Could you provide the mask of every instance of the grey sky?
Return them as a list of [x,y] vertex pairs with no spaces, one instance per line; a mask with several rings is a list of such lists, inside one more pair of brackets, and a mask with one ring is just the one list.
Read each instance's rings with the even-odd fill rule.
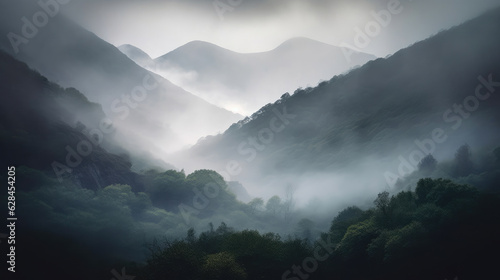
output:
[[[214,0],[100,0],[74,0],[65,7],[65,13],[99,36],[113,44],[118,45],[128,43],[138,46],[155,58],[192,40],[200,40],[207,41],[238,52],[256,52],[270,50],[291,37],[302,36],[335,45],[345,43],[354,46],[355,28],[364,29],[374,17],[370,14],[387,8],[388,3],[395,0],[233,0],[216,0],[232,8],[220,15],[214,7]],[[476,1],[464,0],[400,0],[399,14],[393,14],[389,25],[380,29],[361,50],[383,57],[411,44],[478,15],[491,8],[500,5],[500,0],[480,0]]]

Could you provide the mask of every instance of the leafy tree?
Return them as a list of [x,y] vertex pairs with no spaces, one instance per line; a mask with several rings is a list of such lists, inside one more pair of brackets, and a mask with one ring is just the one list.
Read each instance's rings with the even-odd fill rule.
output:
[[262,207],[264,204],[264,202],[262,198],[253,198],[248,204],[249,208],[250,206],[250,211],[253,215],[257,209]]
[[226,235],[231,233],[235,231],[232,228],[228,227],[226,223],[225,222],[221,222],[220,226],[216,229],[215,233],[219,235]]
[[421,204],[424,203],[434,203],[439,206],[444,206],[451,202],[456,201],[462,199],[470,199],[476,196],[477,190],[469,186],[456,184],[449,180],[443,179],[431,179],[428,178],[424,179],[420,179],[417,185],[416,192],[417,198],[417,202]]
[[147,261],[148,267],[148,273],[152,279],[183,279],[188,280],[196,279],[200,276],[203,263],[202,255],[190,245],[183,241],[177,241],[173,242],[165,241],[164,246],[162,246],[156,241],[151,244],[149,244],[150,256]]
[[466,185],[460,185],[456,184],[449,180],[437,179],[434,187],[428,195],[428,199],[440,207],[444,207],[451,203],[460,203],[461,200],[469,200],[474,198],[477,194],[477,189]]
[[197,244],[201,250],[208,254],[212,254],[220,252],[225,239],[233,233],[233,229],[228,227],[223,221],[221,224],[216,230],[211,222],[209,224],[209,230],[201,233],[198,240]]
[[130,202],[130,207],[132,211],[132,213],[137,214],[143,212],[143,211],[152,207],[152,202],[150,198],[147,194],[143,192],[140,192],[136,194],[136,196]]
[[441,224],[444,219],[446,212],[442,208],[437,206],[434,204],[429,203],[419,206],[413,214],[414,220],[426,225],[428,229],[438,228]]
[[367,255],[371,262],[376,264],[376,265],[380,266],[383,264],[383,260],[385,255],[386,248],[386,244],[388,240],[390,237],[391,232],[386,230],[382,230],[380,234],[380,235],[373,239],[367,247],[366,250]]
[[427,197],[430,192],[434,187],[435,186],[435,182],[434,180],[429,178],[424,178],[426,179],[421,179],[417,182],[417,186],[415,190],[415,191],[417,198],[417,202],[421,204],[426,203],[427,201]]
[[343,210],[339,212],[339,213],[334,219],[332,223],[333,224],[337,224],[341,222],[356,221],[360,218],[361,218],[363,214],[363,210],[356,206],[350,206]]
[[225,250],[231,252],[238,258],[246,256],[258,255],[263,258],[266,258],[270,256],[273,256],[279,253],[279,243],[280,239],[279,235],[269,234],[261,235],[258,231],[254,230],[244,230],[240,232],[235,232],[228,236],[228,237],[225,241],[224,246]]
[[377,209],[381,211],[386,216],[388,211],[390,199],[389,193],[386,191],[383,192],[378,194],[377,200],[376,198],[374,202],[374,203]]
[[353,260],[357,260],[362,261],[367,256],[366,249],[373,239],[377,237],[377,229],[372,221],[367,220],[351,226],[348,228],[346,233],[340,243],[337,249],[343,258]]
[[417,207],[416,198],[413,192],[407,191],[403,191],[392,197],[389,206],[391,210],[391,220],[392,226],[398,227],[403,226],[409,223],[414,219],[413,215]]
[[355,206],[351,206],[341,211],[333,220],[330,229],[330,236],[333,242],[338,243],[343,237],[346,232],[348,227],[364,219],[364,212],[359,208]]
[[275,195],[268,200],[266,204],[266,210],[275,215],[281,210],[281,199],[280,197]]
[[419,222],[413,222],[400,229],[393,232],[387,241],[386,245],[386,249],[385,260],[395,262],[393,261],[397,261],[406,260],[414,254],[417,249],[421,248],[425,239],[426,230],[423,225]]
[[437,160],[430,154],[429,154],[423,158],[419,163],[418,166],[418,170],[421,172],[428,174],[432,173],[436,168],[437,166]]
[[245,230],[241,232],[236,232],[228,236],[224,243],[223,250],[231,253],[235,256],[237,261],[247,269],[247,272],[250,279],[257,279],[272,278],[271,276],[279,277],[283,270],[280,266],[280,262],[283,257],[283,244],[280,239],[279,235],[271,233],[261,235],[257,230]]
[[178,203],[192,197],[192,191],[185,187],[185,181],[186,177],[183,171],[179,172],[175,170],[168,170],[162,173],[159,173],[153,170],[151,170],[146,173],[149,174],[146,178],[146,191],[150,196],[153,203],[156,207],[160,207],[167,210],[174,210]]
[[377,199],[373,200],[377,210],[374,215],[374,220],[376,223],[385,227],[389,227],[391,225],[392,221],[392,210],[390,206],[391,199],[389,193],[386,191],[383,192],[378,194]]
[[205,186],[209,184],[213,184],[218,187],[222,190],[227,190],[227,185],[223,177],[215,171],[211,170],[203,169],[201,170],[197,170],[190,174],[186,178],[186,183],[190,186],[199,187],[203,188]]
[[111,210],[118,211],[124,214],[127,213],[131,213],[130,205],[137,201],[136,195],[132,191],[131,186],[127,185],[116,184],[108,186],[97,192],[97,199],[100,203],[102,208]]
[[205,279],[210,280],[242,280],[247,279],[247,275],[245,271],[236,261],[233,255],[227,252],[220,252],[212,255],[208,255],[206,260],[203,266],[203,274]]

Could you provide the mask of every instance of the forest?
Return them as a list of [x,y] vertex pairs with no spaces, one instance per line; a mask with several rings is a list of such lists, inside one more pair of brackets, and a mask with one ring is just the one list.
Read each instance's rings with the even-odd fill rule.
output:
[[[332,220],[330,229],[316,240],[284,238],[272,233],[261,234],[254,230],[236,231],[223,223],[215,230],[211,224],[211,229],[197,235],[193,228],[189,230],[184,239],[151,243],[149,247],[151,253],[145,266],[138,268],[137,273],[146,279],[378,279],[452,279],[458,275],[466,279],[491,275],[495,266],[494,253],[500,248],[495,240],[500,232],[494,220],[500,217],[498,209],[499,196],[479,193],[474,187],[456,184],[449,180],[427,178],[419,180],[415,191],[404,191],[392,196],[387,192],[380,193],[374,201],[374,207],[364,210],[354,206],[344,209]],[[489,220],[491,227],[483,228]]]
[[[358,53],[363,58],[361,65],[338,63],[340,47],[305,38],[282,40],[276,49],[262,53],[240,54],[211,42],[191,41],[160,57],[162,69],[142,66],[113,43],[69,16],[54,16],[25,43],[12,50],[7,36],[0,37],[0,166],[6,167],[0,177],[8,191],[0,191],[0,200],[7,202],[7,229],[0,230],[0,261],[17,269],[8,279],[212,280],[397,279],[496,279],[500,241],[500,138],[499,121],[500,51],[500,7],[464,17],[443,25],[448,30],[428,29],[426,35],[400,44],[384,58]],[[26,31],[46,14],[37,3],[0,4],[0,33]],[[216,96],[208,101],[167,79],[161,71],[171,71],[169,75],[189,74],[194,89],[234,84],[241,92],[218,88],[204,96]],[[296,78],[289,71],[318,80],[302,87],[276,94],[276,86]],[[245,103],[215,106],[227,94],[234,94],[236,99],[261,108],[245,116],[227,108],[245,108]],[[321,67],[341,66],[342,70],[326,78],[317,76]],[[155,60],[139,48],[129,47],[152,64]],[[414,32],[412,20],[399,35]],[[374,1],[365,1],[364,13],[369,14]],[[430,11],[432,4],[412,3]],[[49,0],[54,9],[60,1]],[[237,72],[247,63],[247,72]],[[420,20],[419,11],[412,15]]]
[[[274,196],[265,201],[258,197],[245,204],[237,200],[222,177],[213,170],[199,170],[187,175],[182,171],[169,170],[162,172],[151,170],[140,176],[145,191],[134,193],[129,185],[115,184],[95,191],[68,184],[61,184],[38,171],[25,167],[17,168],[20,182],[38,185],[31,190],[18,192],[19,212],[24,221],[20,228],[20,250],[43,252],[43,256],[20,253],[20,262],[53,276],[85,279],[97,273],[103,274],[112,267],[142,279],[408,279],[452,279],[457,275],[466,279],[493,273],[495,262],[494,254],[500,248],[496,239],[500,231],[498,224],[500,199],[497,184],[500,172],[500,149],[496,149],[486,158],[473,157],[469,145],[463,145],[457,151],[452,161],[439,163],[430,154],[421,161],[418,170],[398,183],[395,189],[379,193],[371,205],[352,205],[337,213],[330,213],[330,221],[325,231],[306,210],[293,206],[293,198]],[[448,179],[434,177],[449,171]],[[77,278],[73,274],[75,270],[82,272]]]

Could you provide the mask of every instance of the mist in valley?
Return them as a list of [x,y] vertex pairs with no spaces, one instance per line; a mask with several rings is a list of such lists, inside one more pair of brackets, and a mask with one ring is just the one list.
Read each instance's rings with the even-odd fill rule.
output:
[[[497,249],[495,219],[500,218],[498,188],[500,172],[499,85],[500,74],[499,1],[485,1],[480,4],[458,1],[454,12],[447,12],[450,3],[398,1],[253,1],[162,2],[41,0],[39,2],[0,3],[0,98],[0,162],[14,172],[0,174],[9,185],[9,192],[1,192],[2,201],[16,201],[16,237],[19,241],[14,250],[1,241],[0,248],[13,279],[72,277],[78,279],[287,279],[411,279],[491,276],[494,266],[486,256]],[[422,12],[429,15],[428,23],[417,20]],[[173,21],[177,21],[177,30],[171,31]],[[174,17],[166,19],[158,11]]]

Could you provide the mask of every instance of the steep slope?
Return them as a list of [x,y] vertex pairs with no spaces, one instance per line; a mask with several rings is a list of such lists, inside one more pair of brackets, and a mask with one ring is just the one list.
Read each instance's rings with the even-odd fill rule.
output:
[[41,171],[51,178],[58,178],[61,182],[68,180],[79,186],[96,190],[112,184],[124,183],[129,184],[137,191],[142,190],[142,184],[138,180],[139,176],[130,170],[131,164],[126,156],[120,156],[107,152],[104,147],[111,145],[106,139],[93,139],[89,129],[100,122],[105,116],[100,105],[89,102],[83,94],[72,88],[64,89],[48,80],[19,61],[0,51],[0,92],[0,147],[2,147],[2,155],[0,162],[3,166],[15,166],[19,169],[27,168],[32,173],[25,176],[20,176],[19,185],[25,190],[40,187],[42,176],[33,170]]
[[[163,172],[152,170],[139,174],[131,171],[131,163],[126,154],[111,154],[105,147],[111,145],[105,138],[100,141],[91,136],[91,125],[106,117],[100,105],[89,101],[82,93],[73,88],[64,89],[31,69],[26,65],[0,50],[0,164],[11,172],[0,174],[2,181],[9,182],[9,192],[5,191],[0,194],[0,199],[7,202],[7,195],[15,194],[15,201],[9,200],[10,209],[23,220],[15,223],[17,241],[9,252],[15,251],[16,271],[17,279],[97,279],[102,276],[112,278],[115,267],[121,267],[124,262],[145,262],[147,254],[144,244],[149,244],[158,236],[183,236],[189,227],[205,228],[208,223],[222,219],[233,224],[240,222],[246,227],[257,224],[259,220],[244,212],[248,209],[246,205],[237,201],[221,177],[213,171],[201,170],[187,175],[182,171],[171,170]],[[185,214],[180,206],[193,205],[193,190],[202,189],[211,184],[217,186],[217,195],[211,197],[210,206],[203,207],[203,211],[190,217]],[[5,253],[0,259],[3,263],[14,260]],[[32,268],[28,270],[19,269],[19,262]],[[47,252],[43,259],[36,252]],[[7,242],[2,242],[2,250]]]
[[276,99],[285,92],[301,87],[317,85],[319,81],[328,79],[334,75],[340,74],[352,68],[363,64],[375,58],[371,55],[355,52],[348,61],[341,48],[322,43],[306,38],[295,38],[285,42],[276,48],[268,52],[244,54],[231,51],[207,42],[197,41],[191,42],[155,59],[160,74],[201,97],[227,109],[248,113],[255,111],[263,105]]
[[304,174],[310,171],[322,170],[326,172],[351,171],[350,167],[357,167],[349,180],[353,183],[365,171],[385,184],[384,174],[388,171],[397,175],[404,160],[415,167],[422,156],[431,153],[439,159],[452,157],[457,147],[465,143],[487,149],[497,144],[500,139],[499,113],[500,99],[496,94],[500,77],[500,38],[492,35],[500,32],[500,10],[495,10],[478,18],[400,51],[388,58],[375,60],[345,75],[337,76],[317,87],[296,91],[292,96],[286,95],[274,103],[266,105],[249,118],[235,124],[222,134],[206,138],[190,150],[189,155],[199,159],[198,164],[211,164],[218,162],[218,170],[230,175],[231,179],[247,182],[269,176],[252,185],[265,187],[259,183],[282,174]]
[[132,45],[128,44],[125,44],[120,46],[119,45],[118,49],[134,62],[135,62],[142,67],[148,69],[154,69],[154,60],[146,53],[140,49]]
[[[200,136],[221,131],[231,123],[238,120],[240,116],[210,104],[137,65],[116,48],[58,14],[48,20],[47,24],[37,30],[26,43],[21,43],[15,47],[7,35],[0,38],[0,47],[18,59],[25,62],[51,80],[65,87],[73,87],[85,93],[89,100],[102,104],[105,112],[122,134],[123,145],[130,149],[137,149],[141,147],[148,147],[149,152],[160,152],[164,150],[173,150],[195,142]],[[34,7],[18,10],[3,3],[0,19],[0,34],[16,34],[20,36],[28,29],[29,24],[20,20],[24,15],[28,18],[40,9],[35,2]],[[211,119],[206,118],[209,114]]]

